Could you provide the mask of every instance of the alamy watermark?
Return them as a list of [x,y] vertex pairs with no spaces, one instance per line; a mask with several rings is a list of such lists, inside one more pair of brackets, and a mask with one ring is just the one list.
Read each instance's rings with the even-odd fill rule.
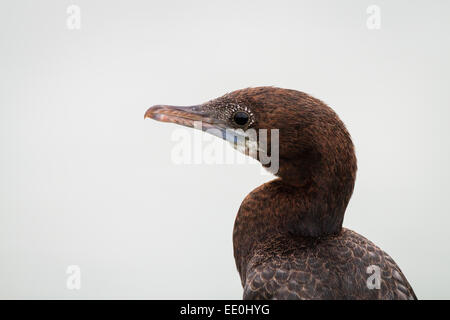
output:
[[[237,150],[253,159],[257,159],[265,168],[269,172],[273,174],[277,174],[279,167],[279,129],[270,129],[270,135],[267,129],[248,129],[244,131],[243,129],[225,129],[211,128],[205,129],[201,121],[194,121],[194,128],[199,130],[190,130],[180,127],[173,131],[171,140],[177,142],[172,149],[171,154],[171,161],[175,164],[240,164],[251,163],[250,159],[243,157],[238,157],[234,150],[230,149],[227,144],[228,143]],[[219,142],[210,135],[222,138]],[[201,131],[211,134],[205,136]]]
[[379,266],[375,265],[371,265],[367,267],[366,272],[367,274],[371,274],[367,279],[366,284],[368,289],[372,290],[375,289],[380,289],[381,287],[381,270]]
[[68,276],[66,280],[66,288],[69,290],[80,290],[81,288],[81,268],[77,265],[71,265],[67,267],[66,272]]
[[66,25],[69,30],[77,30],[81,29],[81,10],[79,6],[75,5],[71,4],[73,5],[68,6],[66,10],[67,16],[68,14],[66,21]]
[[379,30],[381,27],[381,10],[379,6],[377,5],[371,5],[367,7],[366,12],[369,16],[368,16],[366,21],[366,25],[369,30]]

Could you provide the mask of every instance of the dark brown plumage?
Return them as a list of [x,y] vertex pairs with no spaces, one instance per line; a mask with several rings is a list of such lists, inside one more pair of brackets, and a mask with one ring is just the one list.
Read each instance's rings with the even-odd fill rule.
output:
[[[244,299],[416,299],[415,294],[399,268],[389,256],[368,240],[352,231],[342,228],[344,214],[353,191],[357,167],[353,144],[351,138],[344,125],[335,112],[321,101],[299,91],[270,87],[259,87],[235,91],[201,105],[190,107],[155,106],[146,111],[146,116],[157,120],[176,123],[193,127],[193,121],[204,121],[203,130],[214,128],[223,131],[227,129],[269,129],[267,150],[270,155],[270,130],[279,129],[279,169],[276,173],[278,178],[257,188],[244,199],[236,218],[233,235],[234,255],[244,290]],[[369,289],[367,268],[374,265],[381,271],[380,288]]]

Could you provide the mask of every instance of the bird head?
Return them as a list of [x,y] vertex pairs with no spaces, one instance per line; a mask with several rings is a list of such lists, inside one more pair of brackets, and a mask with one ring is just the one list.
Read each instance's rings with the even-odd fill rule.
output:
[[[331,184],[337,179],[342,183],[350,184],[352,191],[356,170],[356,160],[351,139],[344,125],[333,110],[321,101],[302,92],[274,87],[257,87],[238,90],[202,104],[185,107],[162,105],[155,105],[146,111],[145,118],[197,128],[217,136],[230,142],[240,151],[253,157],[288,184],[296,186],[304,186],[312,183],[317,186]],[[278,161],[277,166],[273,166],[273,161]],[[270,154],[270,163],[266,162]],[[243,145],[237,141],[244,141]]]

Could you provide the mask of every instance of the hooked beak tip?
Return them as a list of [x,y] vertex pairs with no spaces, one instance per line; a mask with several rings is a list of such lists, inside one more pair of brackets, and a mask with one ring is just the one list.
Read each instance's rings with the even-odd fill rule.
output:
[[156,114],[158,110],[162,109],[161,106],[157,105],[153,106],[148,109],[147,110],[144,115],[144,119],[149,118],[150,118],[154,119]]

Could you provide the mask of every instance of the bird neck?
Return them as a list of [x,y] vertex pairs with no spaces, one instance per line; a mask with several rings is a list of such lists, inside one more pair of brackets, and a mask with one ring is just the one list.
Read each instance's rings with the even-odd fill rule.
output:
[[[334,175],[326,170],[326,166],[320,166],[313,170],[297,170],[300,166],[293,165],[291,170],[285,170],[282,174],[282,178],[278,178],[259,187],[250,193],[242,203],[235,221],[233,237],[234,250],[236,262],[241,275],[253,251],[259,243],[281,236],[298,237],[321,237],[336,234],[341,231],[345,210],[353,190],[356,170],[356,160],[341,166],[335,166]],[[301,172],[302,183],[292,183],[299,180],[295,176]]]

